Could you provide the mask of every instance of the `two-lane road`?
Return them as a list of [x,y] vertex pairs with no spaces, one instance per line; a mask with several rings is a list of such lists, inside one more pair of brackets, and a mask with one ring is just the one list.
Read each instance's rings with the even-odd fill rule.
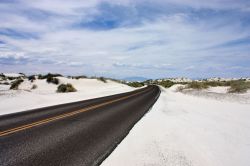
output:
[[81,165],[99,165],[112,151],[122,140],[128,133],[134,125],[152,106],[160,95],[160,89],[156,86],[150,86],[135,91],[94,99],[71,103],[42,108],[23,112],[0,116],[0,166],[33,166],[40,165],[48,166]]

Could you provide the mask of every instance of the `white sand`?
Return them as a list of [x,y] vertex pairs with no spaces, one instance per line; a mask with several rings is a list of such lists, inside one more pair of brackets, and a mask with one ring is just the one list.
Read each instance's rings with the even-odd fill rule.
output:
[[[67,93],[55,93],[58,85],[52,84],[48,84],[45,79],[43,80],[36,80],[32,83],[26,79],[19,87],[20,90],[8,90],[10,86],[8,85],[0,85],[0,115],[32,109],[37,108],[58,104],[65,103],[82,100],[104,96],[130,91],[135,89],[125,85],[112,81],[108,81],[107,83],[94,79],[70,79],[62,77],[58,77],[61,83],[71,83],[77,90],[77,92]],[[32,85],[36,84],[38,87],[37,89],[31,90]]]
[[[250,162],[250,102],[244,100],[249,100],[250,93],[244,94],[228,94],[224,93],[226,88],[213,88],[208,90],[210,95],[185,94],[175,91],[176,86],[169,89],[162,88],[161,96],[149,113],[139,121],[129,134],[107,159],[103,162],[102,166],[138,166],[145,165],[192,166],[248,166]],[[0,85],[0,114],[6,114],[46,106],[104,96],[129,91],[135,89],[112,81],[106,83],[93,79],[81,79],[77,80],[58,77],[61,83],[72,83],[78,91],[74,93],[59,94],[55,92],[57,85],[47,83],[46,80],[36,80],[32,83],[26,80],[20,85],[20,91],[8,90],[9,85]],[[35,90],[31,90],[33,83],[39,87]],[[219,93],[222,98],[217,98]],[[211,97],[213,93],[215,97]],[[227,99],[226,95],[230,95]],[[243,98],[244,102],[240,102]]]
[[22,74],[14,73],[2,73],[7,77],[17,77],[24,76]]
[[228,91],[229,87],[223,86],[219,87],[210,87],[207,89],[206,90],[206,91],[216,93],[225,93],[223,94],[228,93]]
[[107,159],[102,164],[102,166],[140,166],[144,165],[161,166],[234,166],[249,166],[250,160],[250,104],[245,104],[235,101],[219,101],[215,99],[198,96],[187,95],[174,91],[175,87],[168,89],[164,89],[159,99],[151,111],[136,124],[129,134]]

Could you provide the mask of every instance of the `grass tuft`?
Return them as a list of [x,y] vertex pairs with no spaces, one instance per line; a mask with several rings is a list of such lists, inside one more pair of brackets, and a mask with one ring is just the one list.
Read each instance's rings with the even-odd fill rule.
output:
[[199,90],[203,89],[207,89],[209,87],[206,83],[202,82],[199,82],[193,81],[189,83],[188,82],[187,88],[198,89]]
[[230,93],[243,93],[247,92],[248,89],[250,89],[250,82],[248,82],[239,80],[237,81],[233,81],[231,84],[231,86],[228,91]]

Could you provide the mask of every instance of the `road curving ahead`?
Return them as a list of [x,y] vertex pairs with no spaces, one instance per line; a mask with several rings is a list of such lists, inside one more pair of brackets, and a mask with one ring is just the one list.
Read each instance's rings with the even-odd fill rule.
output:
[[148,87],[130,92],[104,97],[88,100],[64,104],[36,109],[7,115],[0,116],[0,166],[27,166],[31,165],[52,166],[66,166],[99,165],[113,150],[122,140],[143,115],[153,106],[160,94],[160,89],[156,86],[148,86]]

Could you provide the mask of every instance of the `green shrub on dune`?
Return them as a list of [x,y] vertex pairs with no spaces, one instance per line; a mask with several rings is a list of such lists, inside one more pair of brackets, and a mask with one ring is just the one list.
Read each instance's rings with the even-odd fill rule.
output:
[[10,89],[15,90],[17,90],[19,86],[23,81],[22,79],[18,79],[16,80],[11,83]]
[[193,81],[187,85],[187,88],[198,89],[198,90],[203,89],[207,89],[209,87],[206,83],[202,82],[199,82]]
[[130,82],[126,84],[129,86],[134,87],[138,88],[136,87],[140,87],[144,86],[144,83],[140,82]]
[[168,88],[174,85],[175,83],[169,80],[165,80],[161,82],[158,84],[164,87],[164,88]]
[[36,75],[32,75],[28,77],[28,80],[32,82],[36,79],[35,76]]
[[38,77],[38,79],[46,79],[50,77],[62,77],[62,75],[60,74],[53,74],[49,73],[45,75],[43,75],[39,74]]
[[58,86],[57,91],[59,93],[75,92],[78,91],[72,86],[74,85],[67,83],[69,84],[62,84]]
[[52,83],[58,85],[59,83],[59,79],[57,78],[55,78],[51,76],[49,76],[48,78],[47,76],[47,81],[48,83]]

